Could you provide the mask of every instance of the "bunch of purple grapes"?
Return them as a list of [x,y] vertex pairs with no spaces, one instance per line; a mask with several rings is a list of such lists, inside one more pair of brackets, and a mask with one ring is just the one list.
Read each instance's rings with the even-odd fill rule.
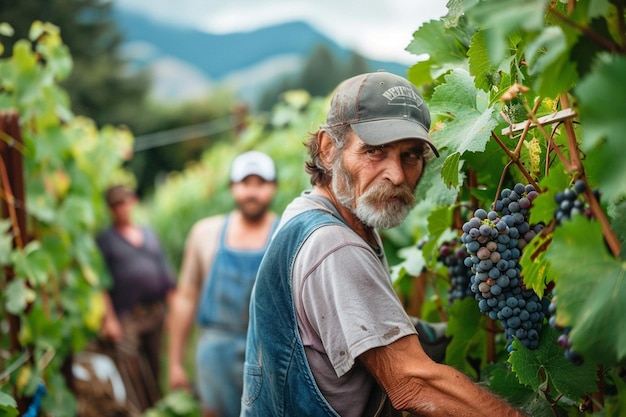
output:
[[519,262],[522,250],[533,237],[542,230],[543,225],[529,226],[528,221],[528,212],[533,200],[538,194],[532,185],[516,184],[513,189],[503,189],[495,205],[494,210],[488,212],[483,209],[476,210],[473,217],[463,225],[463,234],[461,238],[469,254],[464,263],[472,272],[470,289],[478,302],[479,310],[494,320],[499,320],[505,330],[509,351],[514,337],[518,338],[527,348],[534,349],[538,347],[541,325],[545,317],[541,300],[534,291],[526,289],[523,283]]
[[[569,219],[577,214],[583,214],[589,218],[592,218],[592,213],[582,197],[587,187],[583,180],[577,180],[572,187],[555,194],[555,200],[557,204],[557,208],[555,212],[555,217],[557,224],[561,224],[563,220]],[[599,200],[600,195],[598,190],[594,190],[593,192],[596,198]]]
[[571,327],[561,327],[556,322],[557,297],[555,289],[553,290],[548,309],[549,315],[549,326],[561,332],[558,339],[558,344],[565,350],[564,355],[567,360],[578,366],[582,365],[584,361],[583,357],[577,352],[573,348],[569,339],[569,334],[571,330]]
[[[558,225],[578,214],[582,214],[591,219],[592,214],[588,206],[581,197],[587,189],[585,182],[581,180],[577,180],[571,187],[561,192],[555,193],[555,199],[557,206],[555,213],[555,218]],[[557,300],[556,293],[553,289],[548,312],[549,310],[549,325],[553,328],[561,332],[561,334],[558,339],[558,344],[565,350],[564,355],[566,359],[577,365],[581,365],[584,361],[582,356],[572,348],[569,338],[571,327],[563,327],[556,324],[556,302]],[[594,190],[594,195],[599,199],[599,194],[598,190]]]
[[448,292],[448,301],[451,305],[455,300],[459,300],[473,295],[470,289],[470,279],[473,274],[470,269],[465,266],[464,261],[468,254],[465,246],[461,243],[460,238],[445,242],[440,246],[438,259],[447,267],[447,271],[450,281],[450,286]]

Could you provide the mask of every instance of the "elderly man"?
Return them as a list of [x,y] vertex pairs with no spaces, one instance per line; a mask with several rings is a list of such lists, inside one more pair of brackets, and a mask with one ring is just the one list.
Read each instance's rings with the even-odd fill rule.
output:
[[524,415],[451,367],[434,362],[425,352],[410,317],[406,314],[393,289],[378,229],[395,227],[401,224],[415,204],[415,192],[429,155],[439,155],[429,138],[430,116],[427,107],[415,87],[403,78],[382,71],[353,77],[340,84],[332,100],[326,124],[306,142],[311,159],[306,166],[313,188],[295,199],[284,212],[278,229],[260,267],[251,302],[241,416],[391,416],[401,409],[420,416],[520,416]]

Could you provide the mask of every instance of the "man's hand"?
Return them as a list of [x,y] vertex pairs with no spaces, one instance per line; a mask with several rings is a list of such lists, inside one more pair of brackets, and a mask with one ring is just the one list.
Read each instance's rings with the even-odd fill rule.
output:
[[169,387],[172,389],[183,389],[191,392],[191,387],[189,383],[187,375],[183,367],[179,364],[172,364],[169,368]]
[[120,322],[115,316],[111,315],[106,315],[104,319],[102,328],[101,333],[104,338],[116,343],[122,340],[123,334],[123,330]]

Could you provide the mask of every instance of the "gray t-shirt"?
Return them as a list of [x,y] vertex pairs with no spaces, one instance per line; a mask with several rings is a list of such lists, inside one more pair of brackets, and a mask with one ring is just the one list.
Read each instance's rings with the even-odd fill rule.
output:
[[[293,296],[299,328],[309,363],[319,388],[332,407],[343,417],[362,416],[371,390],[376,382],[356,359],[363,353],[373,348],[387,345],[407,335],[417,333],[393,289],[383,251],[378,252],[352,230],[342,226],[331,225],[316,230],[304,244],[296,256],[293,267]],[[323,209],[338,214],[330,202],[324,198],[305,193],[288,205],[282,216],[281,225],[297,214],[312,209]],[[380,237],[376,235],[381,248]]]

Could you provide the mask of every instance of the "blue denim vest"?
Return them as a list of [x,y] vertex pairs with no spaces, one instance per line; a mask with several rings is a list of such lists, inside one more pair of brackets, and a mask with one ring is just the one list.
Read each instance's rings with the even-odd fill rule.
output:
[[[347,225],[330,213],[322,210],[311,210],[302,213],[289,220],[277,233],[263,258],[254,287],[250,305],[250,320],[248,329],[241,417],[314,417],[339,416],[328,403],[318,387],[308,363],[304,347],[298,330],[296,314],[292,296],[292,280],[291,273],[294,260],[301,246],[316,229],[329,225]],[[383,391],[377,388],[368,401],[368,414],[380,416],[396,415]]]
[[323,226],[343,223],[329,213],[319,210],[311,210],[298,215],[287,222],[274,238],[262,261],[254,288],[250,306],[250,320],[247,339],[246,360],[244,367],[244,385],[241,417],[269,417],[338,416],[323,396],[317,386],[307,360],[303,344],[299,333],[292,295],[291,271],[295,257],[301,246],[312,232]]
[[[202,327],[217,328],[240,335],[245,339],[248,321],[250,295],[256,278],[256,274],[270,240],[269,237],[264,247],[260,249],[252,250],[232,249],[226,245],[226,233],[231,217],[230,213],[226,217],[220,232],[217,250],[213,260],[211,268],[207,271],[201,291],[196,317],[197,323]],[[274,222],[271,230],[268,236],[272,235],[278,224],[278,217]]]

